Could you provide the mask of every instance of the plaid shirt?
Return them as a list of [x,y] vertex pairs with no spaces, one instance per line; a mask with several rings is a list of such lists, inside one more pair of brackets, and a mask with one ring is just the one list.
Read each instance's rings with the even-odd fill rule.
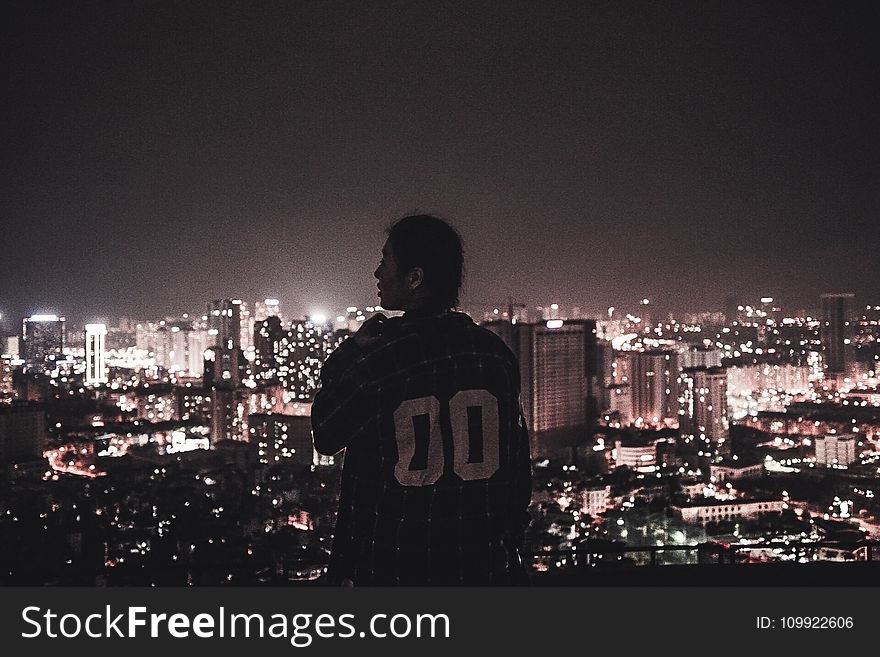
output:
[[423,317],[410,314],[385,321],[378,343],[364,348],[347,339],[327,360],[322,369],[322,386],[312,406],[312,423],[315,447],[319,453],[332,454],[346,447],[340,499],[330,567],[331,580],[350,579],[359,585],[511,584],[522,580],[521,550],[531,492],[531,466],[528,435],[519,404],[519,369],[515,357],[496,335],[477,326],[462,312]]

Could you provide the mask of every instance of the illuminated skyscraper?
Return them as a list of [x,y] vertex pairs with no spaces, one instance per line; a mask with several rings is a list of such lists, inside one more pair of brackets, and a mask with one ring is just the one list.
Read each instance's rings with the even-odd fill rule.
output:
[[204,351],[204,363],[203,384],[205,388],[213,388],[217,387],[229,389],[240,387],[247,373],[247,363],[241,349],[221,347],[210,347]]
[[693,400],[692,429],[694,438],[705,442],[713,456],[730,456],[729,425],[727,402],[727,372],[726,368],[701,368],[693,370]]
[[487,323],[485,327],[500,336],[519,360],[521,377],[521,396],[525,418],[530,430],[537,434],[554,431],[579,429],[585,427],[596,413],[597,388],[605,383],[599,371],[599,359],[597,354],[596,323],[591,320],[550,320],[540,324],[514,323],[500,321]]
[[821,295],[821,319],[820,336],[823,347],[824,367],[826,374],[834,375],[848,372],[851,361],[853,330],[853,313],[854,293],[828,293]]
[[663,424],[667,421],[679,422],[678,404],[679,354],[672,351],[650,350],[628,352],[626,356],[629,367],[629,379],[634,419],[637,423],[640,417],[643,423],[655,425]]
[[241,349],[241,299],[216,300],[209,304],[208,311],[208,333],[210,345],[232,349]]
[[189,318],[164,322],[156,329],[154,350],[157,364],[180,376],[199,377],[203,375],[204,369],[204,355],[209,343],[208,335],[205,329],[197,327]]
[[159,341],[158,332],[160,324],[150,321],[138,323],[135,328],[136,342],[136,348],[145,352],[155,354],[158,350],[158,345]]
[[253,336],[255,321],[253,316],[246,302],[241,302],[240,307],[240,346],[243,351],[247,352],[253,345]]
[[248,405],[244,388],[216,387],[211,390],[211,421],[210,438],[212,446],[223,440],[247,440]]
[[289,334],[289,366],[288,381],[285,386],[295,401],[311,401],[320,386],[319,378],[321,366],[328,355],[337,345],[334,340],[332,328],[325,324],[318,324],[309,319],[292,321]]
[[254,338],[253,338],[255,350],[254,375],[257,380],[265,382],[272,381],[284,382],[288,379],[287,375],[291,368],[291,332],[283,328],[280,318],[276,316],[271,316],[255,324]]
[[106,361],[105,344],[107,329],[106,324],[85,324],[85,353],[86,369],[85,384],[91,386],[99,385],[108,381]]

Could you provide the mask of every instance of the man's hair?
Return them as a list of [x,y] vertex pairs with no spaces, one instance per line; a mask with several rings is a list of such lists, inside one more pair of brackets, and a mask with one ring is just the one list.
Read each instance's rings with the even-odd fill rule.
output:
[[411,215],[400,219],[388,228],[386,232],[401,274],[417,267],[422,269],[424,276],[423,284],[428,294],[428,303],[431,308],[446,309],[456,307],[459,302],[459,293],[462,283],[464,255],[461,239],[456,229],[446,222],[432,215]]

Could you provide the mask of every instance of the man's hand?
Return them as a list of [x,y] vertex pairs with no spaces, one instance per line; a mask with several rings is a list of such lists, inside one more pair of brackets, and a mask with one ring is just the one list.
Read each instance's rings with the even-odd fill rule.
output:
[[365,321],[353,336],[355,343],[359,346],[363,348],[371,346],[378,342],[380,338],[383,324],[388,318],[382,314],[378,313]]

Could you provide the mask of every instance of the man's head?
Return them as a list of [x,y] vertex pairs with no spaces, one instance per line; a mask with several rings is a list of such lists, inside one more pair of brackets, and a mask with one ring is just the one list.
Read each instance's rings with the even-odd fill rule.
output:
[[462,283],[463,251],[460,237],[454,228],[442,220],[430,215],[416,215],[402,218],[386,230],[388,237],[382,251],[382,259],[374,274],[377,279],[382,307],[389,310],[418,310],[441,311],[455,307],[458,303],[458,294]]

